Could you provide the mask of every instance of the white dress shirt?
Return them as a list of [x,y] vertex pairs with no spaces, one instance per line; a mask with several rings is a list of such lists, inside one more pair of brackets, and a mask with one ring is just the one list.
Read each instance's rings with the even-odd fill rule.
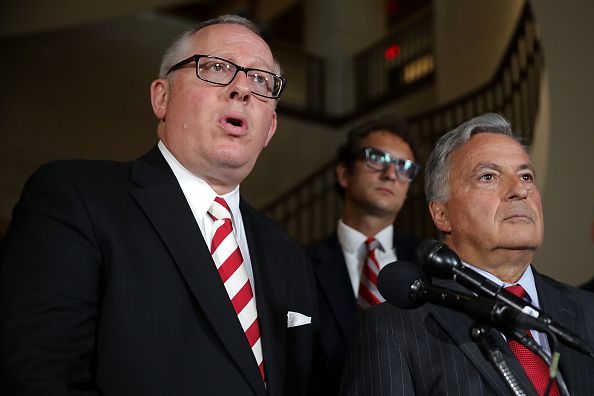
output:
[[[359,285],[363,266],[367,257],[367,249],[365,244],[367,236],[347,225],[340,218],[337,228],[337,236],[344,255],[348,273],[350,278],[355,296],[358,296]],[[376,256],[381,270],[386,265],[397,260],[396,248],[393,244],[393,238],[394,232],[393,225],[389,225],[374,236],[379,243],[378,249],[376,251]]]
[[[181,165],[165,146],[162,141],[158,141],[158,147],[175,175],[198,225],[209,250],[211,245],[213,226],[214,222],[211,217],[207,215],[208,210],[218,194],[213,190],[207,182],[193,174]],[[234,190],[222,196],[230,207],[231,211],[233,230],[239,246],[246,268],[252,289],[255,295],[253,274],[247,241],[241,213],[239,209],[239,185]]]
[[[464,262],[462,263],[486,278],[503,287],[518,285],[522,286],[525,290],[530,299],[530,304],[537,308],[540,308],[539,301],[531,265],[529,265],[519,280],[515,283],[507,283],[499,279],[494,275],[470,264]],[[550,349],[546,335],[531,329],[531,333],[535,341],[545,350],[550,353]]]

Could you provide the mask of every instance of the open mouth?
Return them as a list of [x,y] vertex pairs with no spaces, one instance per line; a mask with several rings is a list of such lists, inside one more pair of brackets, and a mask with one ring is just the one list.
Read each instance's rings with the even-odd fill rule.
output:
[[235,127],[243,127],[244,125],[244,120],[238,118],[232,117],[228,117],[224,119],[224,122],[229,124]]

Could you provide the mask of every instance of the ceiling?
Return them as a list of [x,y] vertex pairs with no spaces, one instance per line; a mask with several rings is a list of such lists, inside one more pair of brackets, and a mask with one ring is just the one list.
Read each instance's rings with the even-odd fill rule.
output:
[[192,0],[105,0],[101,1],[45,0],[5,0],[0,3],[0,39],[31,34],[36,34],[78,26],[115,18],[150,12],[166,13],[182,19],[199,20],[226,13],[232,13],[249,16],[260,22],[269,21],[285,11],[298,0]]

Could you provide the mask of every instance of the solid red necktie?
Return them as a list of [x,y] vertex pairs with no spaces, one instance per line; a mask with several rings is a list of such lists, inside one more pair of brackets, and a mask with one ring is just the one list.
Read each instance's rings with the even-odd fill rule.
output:
[[358,296],[358,303],[359,307],[364,308],[378,304],[385,301],[377,289],[377,278],[380,268],[376,255],[376,251],[379,246],[379,242],[373,237],[369,237],[366,241],[367,255],[361,275]]
[[220,197],[216,197],[208,212],[210,216],[214,221],[213,228],[213,235],[211,243],[211,254],[239,320],[254,355],[264,382],[265,374],[258,317],[254,296],[242,255],[233,231],[230,209],[224,199]]
[[[543,396],[549,380],[549,367],[543,359],[518,342],[512,339],[508,339],[508,345],[520,363],[539,395]],[[513,285],[505,288],[506,290],[523,299],[526,299],[526,291],[521,285]],[[560,394],[556,381],[552,385],[548,394],[551,396],[559,396]],[[529,337],[532,337],[530,331],[527,331]]]

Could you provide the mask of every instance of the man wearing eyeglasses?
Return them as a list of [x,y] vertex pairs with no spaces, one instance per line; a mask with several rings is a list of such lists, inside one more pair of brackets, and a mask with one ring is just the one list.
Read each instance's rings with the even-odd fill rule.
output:
[[159,78],[151,84],[151,104],[158,121],[158,143],[146,155],[132,162],[62,161],[43,166],[30,178],[15,211],[1,256],[0,359],[0,395],[275,395],[308,395],[315,328],[317,324],[315,280],[305,253],[276,226],[253,210],[239,197],[239,184],[251,171],[260,153],[275,133],[277,121],[275,108],[285,84],[270,49],[249,20],[233,16],[225,16],[205,22],[173,43],[162,60]]
[[350,130],[346,142],[339,149],[336,170],[337,187],[345,200],[336,233],[315,248],[311,255],[318,284],[320,315],[321,353],[323,357],[318,362],[325,374],[323,378],[324,394],[337,394],[348,341],[357,309],[365,308],[380,303],[383,299],[377,290],[376,278],[379,271],[383,266],[398,259],[412,261],[419,241],[413,237],[401,235],[394,226],[395,220],[405,201],[409,187],[419,170],[405,125],[394,119],[385,118],[367,121]]
[[[443,235],[443,241],[459,257],[469,274],[476,270],[476,279],[483,277],[501,288],[498,294],[516,295],[525,315],[535,313],[530,304],[539,309],[565,330],[580,348],[574,349],[561,337],[514,325],[511,320],[491,326],[484,319],[436,304],[426,303],[415,307],[407,302],[406,292],[400,307],[385,303],[363,311],[357,318],[344,371],[341,395],[355,396],[398,395],[479,395],[483,396],[522,395],[537,396],[594,395],[594,359],[589,355],[594,345],[594,295],[554,280],[538,272],[533,261],[544,237],[543,209],[534,167],[530,156],[507,120],[498,114],[486,113],[468,120],[440,137],[426,163],[425,188],[429,211],[436,227]],[[440,278],[439,271],[432,271],[435,276],[427,282],[463,295],[472,295],[481,288],[468,288],[469,283]],[[450,259],[434,251],[435,260],[444,263]],[[524,346],[519,339],[536,349],[537,354]],[[408,268],[401,274],[415,273]],[[470,307],[471,299],[463,303]],[[483,329],[477,332],[477,322]]]

